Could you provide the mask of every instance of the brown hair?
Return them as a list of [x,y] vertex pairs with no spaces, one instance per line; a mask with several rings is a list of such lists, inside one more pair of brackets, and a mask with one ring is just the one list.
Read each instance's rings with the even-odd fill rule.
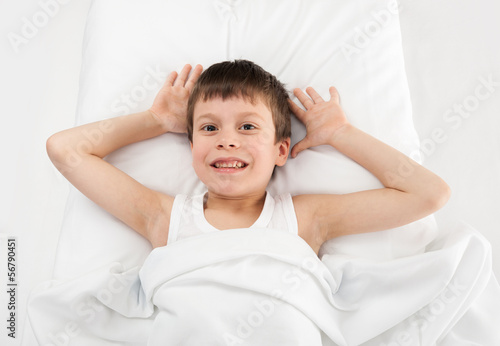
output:
[[255,104],[256,99],[261,100],[271,111],[275,128],[275,144],[291,136],[290,110],[288,102],[289,96],[287,91],[282,83],[274,76],[253,62],[246,60],[235,60],[218,63],[211,66],[202,73],[195,85],[189,98],[187,113],[187,122],[188,138],[192,143],[194,109],[197,102],[201,100],[206,101],[220,96],[223,100],[234,97],[242,97]]

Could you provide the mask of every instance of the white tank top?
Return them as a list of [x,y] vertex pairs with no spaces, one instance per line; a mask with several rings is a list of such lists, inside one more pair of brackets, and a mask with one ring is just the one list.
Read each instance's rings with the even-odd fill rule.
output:
[[[172,207],[167,244],[171,244],[179,240],[212,232],[220,231],[207,221],[204,215],[204,204],[206,193],[193,196],[181,195],[176,196]],[[250,228],[271,228],[298,235],[298,227],[297,220],[290,193],[272,197],[270,193],[266,191],[266,196],[263,208],[259,217]]]

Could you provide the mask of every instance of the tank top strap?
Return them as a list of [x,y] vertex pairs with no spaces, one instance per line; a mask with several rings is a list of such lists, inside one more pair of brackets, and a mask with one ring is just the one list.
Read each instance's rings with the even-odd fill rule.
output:
[[275,209],[275,201],[274,199],[269,192],[266,191],[266,195],[264,204],[263,208],[259,217],[250,228],[267,228],[273,216]]
[[298,236],[298,224],[296,215],[295,210],[293,205],[293,201],[292,197],[290,193],[284,193],[286,194],[281,194],[275,197],[276,208],[282,209],[282,214],[281,214],[285,221],[286,225],[286,229],[291,233]]
[[167,244],[170,244],[176,241],[178,236],[181,218],[183,214],[184,209],[184,205],[187,198],[187,195],[180,194],[175,196],[171,211],[169,227],[168,233]]

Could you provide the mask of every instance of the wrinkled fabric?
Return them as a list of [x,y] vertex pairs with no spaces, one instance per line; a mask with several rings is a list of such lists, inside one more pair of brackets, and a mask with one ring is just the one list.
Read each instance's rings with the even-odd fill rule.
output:
[[479,345],[496,345],[500,339],[495,327],[500,321],[498,305],[500,291],[492,274],[489,244],[476,232],[465,225],[445,238],[431,243],[425,253],[389,261],[377,261],[332,254],[319,258],[301,237],[271,229],[240,229],[228,230],[185,239],[168,246],[154,249],[141,267],[125,269],[118,263],[113,263],[74,279],[46,283],[31,295],[29,310],[30,321],[40,345],[68,342],[72,345],[348,345],[471,345],[477,339]]

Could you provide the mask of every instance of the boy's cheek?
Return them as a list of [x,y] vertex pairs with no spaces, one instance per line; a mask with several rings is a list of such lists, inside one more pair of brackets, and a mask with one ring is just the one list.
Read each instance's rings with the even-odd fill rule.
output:
[[201,159],[202,155],[201,151],[200,153],[200,147],[198,146],[198,142],[197,144],[191,145],[192,162],[193,168],[197,162]]
[[275,133],[274,129],[266,128],[261,134],[259,137],[261,142],[266,143],[274,143],[275,139]]
[[201,162],[194,157],[193,156],[192,166],[195,173],[198,178],[203,182],[204,182],[204,174],[203,165],[200,163]]
[[275,146],[274,143],[274,138],[260,137],[252,141],[248,142],[246,147],[248,151],[259,152],[269,152],[273,150]]
[[193,167],[194,167],[200,164],[201,160],[202,160],[202,156],[197,151],[193,151],[192,154],[192,163]]

